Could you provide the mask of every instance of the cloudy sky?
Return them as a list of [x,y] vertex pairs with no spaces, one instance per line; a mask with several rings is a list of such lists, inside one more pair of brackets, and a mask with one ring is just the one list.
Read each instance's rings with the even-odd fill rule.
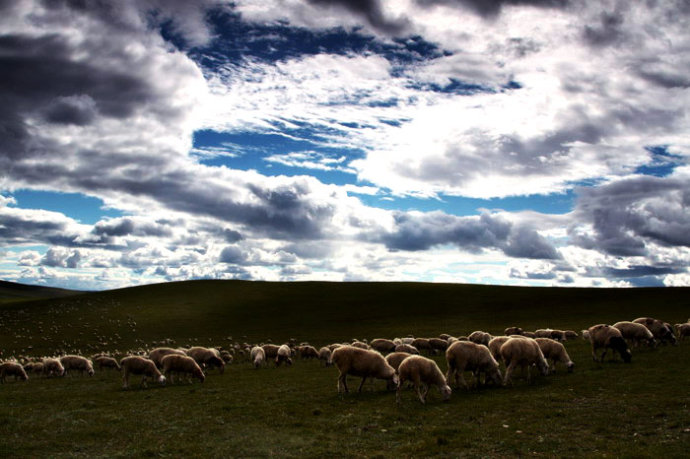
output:
[[203,278],[272,280],[408,281],[577,286],[690,286],[690,5],[689,1],[487,0],[334,0],[136,1],[76,0],[0,1],[0,279],[80,289],[104,289],[155,282]]

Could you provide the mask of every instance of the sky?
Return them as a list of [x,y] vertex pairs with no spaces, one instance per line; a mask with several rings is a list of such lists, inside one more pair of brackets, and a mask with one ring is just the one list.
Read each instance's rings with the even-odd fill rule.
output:
[[690,3],[686,0],[609,1],[567,0],[183,0],[0,0],[0,280],[92,291],[187,279],[237,279],[275,281],[415,281],[537,286],[622,287],[690,285]]

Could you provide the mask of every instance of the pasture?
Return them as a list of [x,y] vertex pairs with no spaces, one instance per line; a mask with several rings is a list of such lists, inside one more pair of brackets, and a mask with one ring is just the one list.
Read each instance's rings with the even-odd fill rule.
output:
[[[0,455],[27,457],[182,457],[505,457],[524,456],[547,457],[686,457],[690,441],[689,342],[652,349],[633,349],[633,363],[592,362],[589,344],[580,339],[564,343],[576,366],[570,375],[561,368],[553,375],[535,378],[531,385],[518,376],[513,386],[455,390],[447,404],[432,387],[426,405],[420,404],[413,391],[405,390],[400,406],[381,380],[365,384],[363,393],[337,394],[336,389],[337,369],[297,359],[292,367],[254,369],[249,362],[232,363],[221,376],[213,369],[204,382],[122,390],[120,376],[116,371],[97,371],[94,377],[71,376],[52,379],[33,377],[26,383],[10,381],[0,386]],[[464,335],[478,328],[498,335],[510,324],[532,329],[549,327],[578,330],[597,323],[608,323],[648,315],[673,323],[686,321],[690,315],[690,289],[562,289],[394,283],[272,283],[229,281],[192,281],[41,299],[14,300],[0,305],[0,347],[4,356],[75,352],[122,351],[161,344],[227,346],[233,342],[283,342],[291,338],[318,346],[354,339],[403,336]],[[433,357],[445,373],[446,365],[441,355]],[[350,388],[356,390],[358,379],[350,377]]]

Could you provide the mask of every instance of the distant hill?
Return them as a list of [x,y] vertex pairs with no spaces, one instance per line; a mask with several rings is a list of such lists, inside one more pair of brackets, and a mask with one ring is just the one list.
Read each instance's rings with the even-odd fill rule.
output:
[[31,285],[17,283],[0,280],[0,303],[18,301],[50,298],[70,296],[81,293],[80,291],[70,290],[55,288]]
[[430,336],[446,333],[458,336],[480,329],[496,334],[508,326],[519,326],[528,329],[552,327],[579,330],[594,324],[630,320],[640,316],[654,316],[672,323],[686,320],[690,313],[690,288],[660,288],[614,289],[517,287],[453,284],[360,282],[354,283],[306,282],[268,282],[225,280],[198,280],[149,285],[99,292],[78,292],[3,284],[8,293],[26,300],[28,295],[45,296],[52,294],[53,298],[0,304],[0,323],[10,326],[8,333],[0,333],[0,348],[13,353],[30,343],[34,352],[52,353],[57,349],[90,351],[94,350],[123,350],[171,341],[178,345],[201,344],[226,345],[229,337],[241,342],[284,341],[291,338],[320,345],[342,340],[413,335]]

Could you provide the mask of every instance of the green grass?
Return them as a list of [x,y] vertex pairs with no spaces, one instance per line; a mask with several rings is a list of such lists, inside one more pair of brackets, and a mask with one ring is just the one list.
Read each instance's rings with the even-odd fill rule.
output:
[[[118,372],[97,372],[93,378],[32,379],[26,383],[8,382],[0,387],[0,456],[39,457],[456,457],[605,457],[686,457],[690,439],[689,344],[633,351],[633,364],[592,362],[588,344],[581,340],[565,343],[577,369],[570,375],[563,370],[529,384],[519,377],[512,387],[454,391],[449,403],[442,403],[436,389],[431,390],[427,405],[421,405],[412,391],[405,391],[400,407],[383,382],[367,383],[362,394],[336,394],[337,369],[321,367],[317,362],[297,360],[291,368],[253,369],[249,363],[233,363],[222,376],[212,371],[204,383],[122,390]],[[58,347],[83,350],[126,349],[168,338],[180,343],[225,345],[229,336],[242,341],[285,340],[291,337],[318,345],[349,339],[413,335],[466,334],[477,328],[497,333],[508,325],[580,329],[593,324],[650,315],[672,322],[688,320],[689,289],[590,290],[586,289],[544,289],[422,284],[339,284],[317,283],[286,284],[209,281],[161,285],[2,305],[0,344],[6,355],[51,353]],[[350,378],[350,389],[357,388],[358,378]],[[438,355],[439,366],[445,371],[445,361]]]

